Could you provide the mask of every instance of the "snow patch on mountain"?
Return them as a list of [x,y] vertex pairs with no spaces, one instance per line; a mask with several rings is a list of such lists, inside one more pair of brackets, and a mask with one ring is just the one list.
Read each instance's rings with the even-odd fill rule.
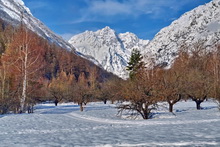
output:
[[104,28],[95,32],[91,31],[87,31],[83,33],[73,36],[69,41],[69,43],[73,45],[76,49],[77,51],[82,53],[88,56],[92,57],[92,59],[97,61],[92,61],[94,62],[102,67],[106,70],[115,74],[122,78],[126,78],[128,77],[128,73],[126,70],[127,62],[129,61],[132,50],[135,48],[139,49],[141,52],[145,48],[149,41],[140,39],[134,34],[129,32],[125,33],[117,34],[114,30],[107,26],[107,27]]
[[213,48],[216,44],[220,44],[220,0],[214,0],[209,3],[198,7],[184,14],[178,19],[172,22],[170,26],[164,28],[158,33],[156,35],[152,41],[148,44],[144,54],[144,58],[146,62],[149,62],[149,59],[154,59],[155,64],[171,65],[174,60],[177,56],[182,46],[186,46],[190,49],[197,43],[203,43],[205,47],[209,50]]
[[[54,43],[60,46],[69,50],[73,49],[73,48],[70,44],[65,41],[60,37],[54,33],[46,26],[39,20],[33,16],[29,8],[27,8],[22,0],[0,0],[0,9],[1,19],[13,25],[17,25],[21,24],[21,19],[25,25],[34,32],[38,34],[40,36],[48,40],[52,43]],[[22,19],[23,16],[23,21]]]

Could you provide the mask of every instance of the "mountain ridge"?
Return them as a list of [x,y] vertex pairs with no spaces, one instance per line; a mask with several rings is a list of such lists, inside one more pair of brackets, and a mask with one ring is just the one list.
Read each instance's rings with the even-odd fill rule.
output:
[[155,64],[165,64],[170,66],[178,55],[179,52],[183,46],[188,48],[192,48],[196,43],[204,43],[205,47],[209,50],[215,46],[216,44],[220,44],[220,0],[214,0],[204,5],[202,5],[192,10],[185,13],[179,18],[171,23],[170,25],[166,27],[161,29],[149,43],[147,46],[147,50],[145,50],[144,56],[145,62],[149,62],[149,58],[154,58]]
[[21,21],[31,30],[36,33],[43,38],[48,40],[52,43],[54,43],[59,46],[65,48],[69,50],[74,50],[74,49],[70,44],[65,41],[59,36],[57,35],[53,32],[38,19],[33,16],[29,8],[25,6],[25,3],[21,0],[0,0],[0,9],[1,19],[13,25],[17,26],[21,24]]
[[91,31],[86,31],[80,34],[74,36],[67,42],[53,32],[39,20],[32,15],[31,11],[27,8],[22,0],[0,0],[0,13],[3,20],[18,26],[21,22],[22,18],[21,17],[23,14],[23,22],[29,29],[53,43],[68,50],[72,50],[77,54],[91,61],[108,71],[122,78],[126,79],[128,76],[128,72],[126,71],[126,67],[131,55],[131,51],[135,48],[140,50],[144,57],[144,60],[148,66],[161,64],[167,66],[171,66],[184,44],[186,48],[191,48],[195,44],[199,42],[203,42],[206,48],[209,49],[213,48],[216,44],[220,44],[220,0],[214,0],[204,5],[202,5],[188,12],[184,13],[181,17],[174,21],[168,26],[160,30],[151,41],[140,39],[134,34],[129,32],[119,34],[108,26],[95,32]]

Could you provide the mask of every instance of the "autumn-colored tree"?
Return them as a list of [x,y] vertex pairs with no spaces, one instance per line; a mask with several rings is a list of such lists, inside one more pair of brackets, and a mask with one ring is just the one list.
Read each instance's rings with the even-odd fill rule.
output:
[[[155,71],[154,69],[150,70],[146,70],[144,64],[142,60],[142,56],[138,50],[133,50],[132,53],[130,60],[128,64],[127,69],[130,73],[130,79],[124,82],[118,95],[120,98],[121,96],[122,103],[118,106],[119,112],[121,113],[125,110],[133,111],[132,112],[132,114],[137,113],[135,114],[139,114],[144,118],[142,119],[147,119],[151,118],[151,111],[156,108],[156,107],[158,100],[157,95],[155,90],[157,74],[157,68]],[[126,103],[122,102],[126,101]]]
[[0,113],[3,114],[7,113],[10,109],[10,108],[13,104],[14,103],[14,99],[12,98],[14,98],[15,90],[12,88],[14,88],[12,84],[12,82],[14,82],[16,81],[13,81],[12,76],[14,76],[10,73],[8,65],[6,65],[6,64],[2,59],[1,57],[0,75],[0,95],[1,93],[0,98]]
[[215,50],[211,53],[210,54],[209,58],[207,59],[209,64],[208,65],[208,69],[211,70],[212,75],[209,76],[212,77],[213,80],[211,92],[211,97],[216,99],[219,105],[220,108],[220,78],[219,80],[220,74],[220,45],[218,45]]
[[72,92],[75,83],[75,79],[74,75],[67,75],[63,70],[56,78],[54,77],[49,85],[49,91],[56,106],[57,106],[57,104],[61,101],[69,101],[69,100],[73,93]]
[[102,83],[100,83],[100,86],[98,90],[97,89],[96,99],[100,101],[100,100],[104,102],[104,104],[106,104],[108,100],[112,102],[113,103],[118,100],[118,101],[122,100],[122,97],[120,95],[122,86],[123,86],[124,81],[122,79],[118,78],[114,77],[116,78],[112,78],[107,80]]
[[188,97],[194,101],[195,101],[197,110],[201,109],[201,103],[209,97],[211,93],[212,87],[212,83],[214,82],[212,77],[213,73],[209,68],[209,62],[210,54],[206,52],[206,50],[202,47],[204,46],[196,45],[194,46],[194,50],[191,51],[191,54],[187,63],[187,66],[185,74],[185,91]]
[[143,71],[139,70],[139,74],[136,74],[135,79],[129,80],[125,82],[121,90],[121,94],[120,95],[127,103],[122,102],[118,107],[119,108],[119,112],[124,112],[122,111],[127,110],[132,111],[133,114],[139,114],[141,115],[143,119],[148,119],[152,117],[152,115],[151,111],[157,108],[157,102],[160,101],[157,92],[155,88],[156,84],[157,72],[156,70],[147,70],[147,71],[143,69]]
[[182,91],[181,75],[177,74],[179,73],[171,69],[167,70],[162,69],[159,76],[156,88],[158,92],[160,97],[169,104],[169,112],[173,112],[173,105],[180,101],[183,95]]
[[20,111],[21,113],[25,112],[26,108],[26,104],[27,96],[29,93],[28,88],[29,90],[30,83],[31,81],[35,81],[41,76],[40,71],[43,67],[44,66],[43,57],[44,51],[39,40],[39,38],[27,29],[22,26],[18,29],[18,30],[13,37],[13,40],[6,50],[4,55],[7,60],[7,64],[11,66],[18,77],[21,87],[21,92],[19,97],[20,101]]
[[78,76],[78,81],[76,86],[75,86],[73,90],[72,101],[78,103],[80,107],[80,111],[83,111],[84,109],[83,105],[85,105],[91,100],[92,94],[90,90],[89,83],[88,84],[88,79],[86,77],[85,73],[81,73],[79,77]]
[[157,79],[157,84],[156,88],[159,93],[159,96],[165,101],[169,104],[169,112],[173,112],[173,106],[182,99],[186,97],[185,94],[185,88],[186,82],[185,77],[187,73],[187,67],[189,59],[189,56],[187,52],[183,51],[181,51],[173,64],[171,68],[167,69],[159,69],[158,75],[159,73],[159,75]]

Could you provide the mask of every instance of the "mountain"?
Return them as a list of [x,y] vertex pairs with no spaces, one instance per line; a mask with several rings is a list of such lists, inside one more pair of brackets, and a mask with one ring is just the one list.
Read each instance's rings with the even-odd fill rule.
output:
[[[31,30],[36,33],[40,36],[50,41],[50,42],[60,46],[61,47],[70,50],[74,48],[60,37],[54,33],[46,26],[39,20],[32,15],[31,11],[27,8],[22,0],[0,0],[0,18],[12,25],[17,26],[21,24],[21,19],[25,25]],[[23,20],[22,18],[23,16]]]
[[[86,57],[80,53],[76,52],[73,46],[54,33],[46,26],[39,20],[33,16],[28,8],[27,8],[22,0],[0,0],[0,25],[2,33],[7,33],[7,30],[10,29],[13,31],[17,29],[17,28],[21,23],[21,19],[25,27],[27,26],[33,33],[33,35],[39,36],[39,39],[44,38],[39,41],[43,44],[47,44],[49,45],[44,47],[45,55],[43,58],[47,68],[45,69],[44,78],[51,79],[57,75],[62,71],[74,74],[78,78],[80,74],[85,74],[86,78],[95,70],[99,75],[97,80],[102,81],[107,78],[117,77],[112,74],[107,72],[90,61],[86,59],[81,57],[82,56]],[[14,36],[10,34],[5,36],[3,34],[0,38],[0,54],[5,51],[5,47],[7,42],[4,40],[13,40],[9,38]],[[5,27],[6,25],[11,27]],[[7,36],[7,39],[3,38]],[[54,45],[50,43],[56,44]]]
[[169,26],[164,28],[158,33],[156,35],[153,39],[147,46],[144,54],[144,58],[146,62],[153,58],[156,64],[170,65],[178,55],[178,53],[183,45],[192,49],[195,44],[199,43],[204,44],[204,47],[208,50],[212,49],[216,44],[220,44],[220,0],[214,0],[204,5],[202,5],[184,14],[178,19],[172,22]]
[[90,56],[91,60],[102,67],[106,70],[115,74],[122,78],[124,78],[128,77],[128,73],[126,71],[127,62],[129,61],[131,53],[131,51],[135,48],[139,49],[141,51],[146,48],[146,44],[147,45],[149,41],[140,39],[134,34],[129,32],[125,33],[117,34],[114,30],[107,26],[107,27],[104,28],[95,32],[91,31],[87,31],[83,33],[73,36],[69,41],[69,43],[73,45],[76,49],[77,51],[82,53],[85,55]]
[[178,19],[172,22],[169,26],[164,28],[156,34],[152,41],[138,39],[137,35],[130,33],[118,34],[113,30],[108,27],[97,31],[96,32],[88,31],[72,37],[69,41],[76,49],[78,51],[86,55],[91,57],[92,61],[102,66],[106,70],[126,79],[127,75],[125,68],[130,57],[131,52],[133,48],[138,48],[144,56],[144,59],[148,66],[152,66],[149,64],[159,64],[165,66],[170,66],[177,56],[181,48],[184,46],[192,49],[196,44],[201,43],[208,50],[212,49],[216,44],[220,44],[220,0],[214,0],[204,5],[202,5],[184,14]]

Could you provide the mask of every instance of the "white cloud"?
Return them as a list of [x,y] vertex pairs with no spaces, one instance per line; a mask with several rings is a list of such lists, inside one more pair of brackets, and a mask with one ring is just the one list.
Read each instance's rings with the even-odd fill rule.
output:
[[107,21],[112,19],[110,18],[116,18],[121,19],[130,17],[133,18],[137,17],[141,15],[149,15],[150,17],[157,18],[163,18],[165,14],[166,10],[169,9],[170,11],[169,13],[175,14],[176,13],[181,9],[187,4],[193,3],[192,0],[156,0],[158,1],[152,0],[120,0],[122,1],[116,0],[83,0],[87,3],[87,7],[81,10],[82,17],[78,20],[74,21],[74,23],[84,22],[89,21]]
[[156,0],[158,1],[152,0],[124,0],[120,2],[116,0],[92,0],[94,1],[87,0],[88,8],[88,12],[93,13],[91,14],[106,15],[110,15],[108,16],[114,15],[125,14],[138,15],[145,14],[154,13],[163,9],[172,8],[177,9],[181,8],[183,4],[186,4],[190,2],[190,0]]
[[99,15],[103,15],[110,16],[121,14],[131,14],[132,10],[131,9],[131,5],[127,3],[123,3],[113,0],[107,0],[105,1],[89,1],[89,5],[88,12]]

